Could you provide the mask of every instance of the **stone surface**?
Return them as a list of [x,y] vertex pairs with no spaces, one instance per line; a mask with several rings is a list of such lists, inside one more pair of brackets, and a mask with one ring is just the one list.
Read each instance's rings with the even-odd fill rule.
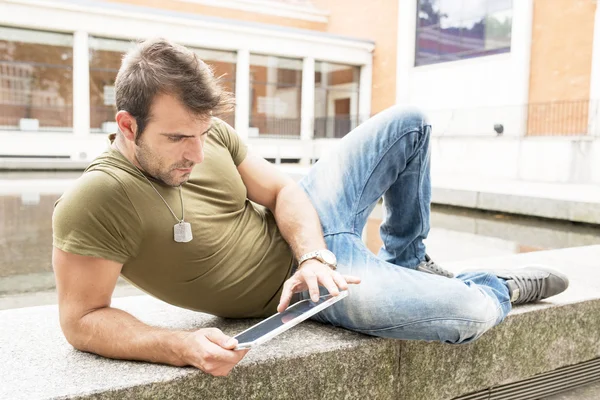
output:
[[[396,341],[368,337],[342,329],[306,322],[249,353],[228,378],[214,378],[192,368],[181,368],[137,362],[111,360],[74,350],[65,340],[60,331],[56,305],[0,311],[0,374],[4,384],[0,386],[0,399],[94,398],[98,399],[169,398],[220,398],[225,399],[250,398],[389,398],[441,400],[527,378],[542,372],[600,357],[600,343],[597,332],[600,316],[600,245],[579,248],[533,253],[516,256],[474,260],[447,265],[456,271],[472,268],[499,267],[513,268],[529,262],[546,263],[570,275],[571,286],[565,293],[540,303],[515,308],[506,320],[472,344],[455,346],[435,343]],[[114,299],[113,305],[130,313],[149,324],[177,329],[186,329],[216,326],[231,336],[256,322],[227,320],[177,308],[146,296]]]
[[540,217],[565,220],[595,224],[600,224],[600,185],[556,184],[500,179],[484,179],[471,176],[448,176],[439,174],[433,176],[432,185],[432,203],[442,204]]
[[[264,398],[267,392],[269,397],[291,398],[300,390],[311,398],[339,395],[340,391],[352,393],[351,398],[392,398],[397,370],[398,349],[395,343],[309,322],[289,331],[265,345],[251,351],[229,378],[214,378],[192,368],[181,368],[137,362],[111,360],[74,350],[61,335],[56,306],[42,306],[0,312],[0,353],[3,361],[0,371],[3,381],[10,384],[0,386],[0,399],[47,399],[65,396],[109,399],[138,398],[251,398]],[[114,306],[129,312],[149,324],[177,329],[189,329],[216,326],[232,336],[258,321],[254,320],[232,321],[177,308],[146,296],[137,296],[112,300]]]

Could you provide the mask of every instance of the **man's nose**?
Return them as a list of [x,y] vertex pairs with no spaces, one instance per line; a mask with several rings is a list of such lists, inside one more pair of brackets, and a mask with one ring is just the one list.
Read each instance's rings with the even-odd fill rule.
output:
[[184,158],[197,164],[201,163],[203,161],[204,157],[203,144],[201,138],[193,138],[190,142],[184,154]]

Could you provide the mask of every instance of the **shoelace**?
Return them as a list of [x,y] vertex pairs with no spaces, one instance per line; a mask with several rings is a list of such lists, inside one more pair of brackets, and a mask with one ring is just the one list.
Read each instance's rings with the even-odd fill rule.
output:
[[452,276],[453,275],[446,270],[437,265],[428,255],[425,255],[426,267],[433,271],[434,272],[439,275],[442,275],[448,277]]
[[545,290],[546,283],[546,279],[543,277],[536,277],[526,276],[520,277],[515,275],[510,278],[515,281],[520,290],[520,297],[517,301],[521,303],[536,301],[541,299]]

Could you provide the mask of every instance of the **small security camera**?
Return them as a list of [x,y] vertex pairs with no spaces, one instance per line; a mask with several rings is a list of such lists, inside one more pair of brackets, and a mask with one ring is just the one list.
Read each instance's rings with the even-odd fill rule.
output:
[[494,124],[494,128],[495,132],[499,135],[503,134],[504,130],[504,128],[502,124]]

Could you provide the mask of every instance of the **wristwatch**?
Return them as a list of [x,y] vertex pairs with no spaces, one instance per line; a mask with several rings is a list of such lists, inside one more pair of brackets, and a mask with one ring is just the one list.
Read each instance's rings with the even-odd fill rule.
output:
[[335,255],[330,251],[326,249],[322,249],[305,254],[301,257],[298,262],[298,267],[305,261],[311,259],[316,259],[328,266],[334,270],[336,270],[337,264],[337,259]]

